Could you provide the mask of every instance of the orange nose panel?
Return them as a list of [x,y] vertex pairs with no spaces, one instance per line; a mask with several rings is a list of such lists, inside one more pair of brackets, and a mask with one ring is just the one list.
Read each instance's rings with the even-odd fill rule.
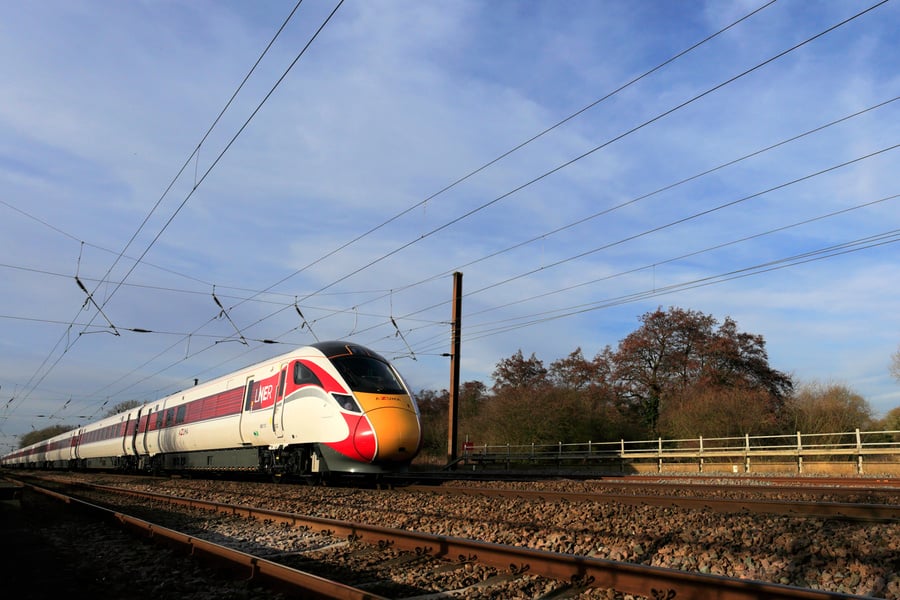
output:
[[377,448],[376,461],[399,462],[410,461],[418,452],[421,440],[421,434],[417,415],[413,412],[403,408],[384,407],[368,411],[366,415],[372,424],[377,441]]

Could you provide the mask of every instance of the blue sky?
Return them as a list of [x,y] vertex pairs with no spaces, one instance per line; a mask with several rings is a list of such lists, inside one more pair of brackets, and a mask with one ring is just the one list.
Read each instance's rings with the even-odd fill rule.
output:
[[887,371],[900,342],[898,161],[900,136],[899,6],[872,1],[598,2],[306,0],[250,72],[294,7],[294,2],[82,2],[0,3],[0,206],[0,446],[34,427],[80,422],[123,400],[149,400],[318,339],[351,339],[392,357],[415,390],[447,388],[452,272],[464,272],[462,379],[487,382],[497,362],[520,349],[549,363],[580,347],[588,358],[632,332],[645,312],[674,305],[736,320],[740,329],[765,337],[771,365],[803,382],[842,382],[865,397],[879,415],[900,404],[900,386]]

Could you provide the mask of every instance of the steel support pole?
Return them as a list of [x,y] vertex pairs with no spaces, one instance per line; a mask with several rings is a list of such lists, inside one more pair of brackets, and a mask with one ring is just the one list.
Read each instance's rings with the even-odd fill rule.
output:
[[448,464],[454,468],[458,455],[457,443],[458,437],[458,416],[459,396],[461,317],[462,291],[462,273],[456,271],[453,275],[453,292],[450,363],[451,367],[449,395],[448,418]]

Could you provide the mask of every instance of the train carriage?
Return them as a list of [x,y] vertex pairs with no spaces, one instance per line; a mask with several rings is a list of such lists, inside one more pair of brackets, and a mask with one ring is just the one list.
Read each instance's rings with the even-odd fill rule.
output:
[[125,470],[259,470],[271,473],[305,474],[334,472],[379,473],[406,469],[422,445],[421,419],[413,397],[394,367],[380,355],[362,346],[341,342],[324,342],[305,347],[83,427],[20,450],[2,458],[3,464],[45,467],[114,468]]

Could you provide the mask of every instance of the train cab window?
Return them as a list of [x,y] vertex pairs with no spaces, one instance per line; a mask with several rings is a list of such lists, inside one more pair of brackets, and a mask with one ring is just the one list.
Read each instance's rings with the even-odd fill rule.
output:
[[321,381],[310,368],[306,367],[303,363],[297,361],[294,363],[293,378],[295,385],[314,385],[322,387]]
[[405,389],[388,365],[382,361],[366,356],[351,355],[333,358],[332,362],[340,373],[350,386],[353,391],[368,393],[405,394]]

